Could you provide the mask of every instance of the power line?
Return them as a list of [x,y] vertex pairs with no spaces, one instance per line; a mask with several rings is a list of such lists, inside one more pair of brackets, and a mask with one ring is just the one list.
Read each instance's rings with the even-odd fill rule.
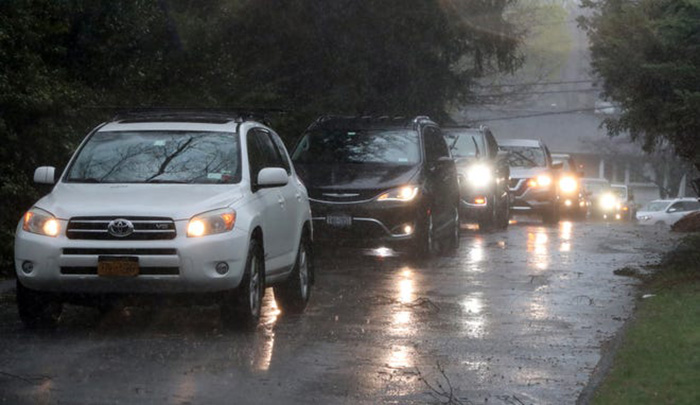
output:
[[591,83],[597,83],[598,80],[580,80],[564,81],[542,82],[527,82],[523,83],[503,84],[479,85],[475,85],[475,87],[483,88],[506,87],[529,86],[540,86],[555,85],[568,84]]
[[518,119],[536,117],[554,115],[558,115],[574,113],[583,112],[594,112],[596,108],[588,108],[584,109],[580,109],[568,110],[553,112],[545,112],[533,114],[515,116],[496,118],[477,119],[472,121],[477,122],[503,121]]
[[550,94],[564,93],[587,92],[601,92],[602,90],[594,88],[588,89],[581,89],[559,90],[543,91],[521,92],[509,92],[503,93],[481,94],[477,94],[477,96],[482,97],[505,97],[513,95],[527,95]]

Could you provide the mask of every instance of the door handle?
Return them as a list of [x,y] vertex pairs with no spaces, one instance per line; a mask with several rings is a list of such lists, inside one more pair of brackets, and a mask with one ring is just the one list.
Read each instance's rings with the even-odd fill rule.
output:
[[278,199],[278,202],[281,207],[284,208],[285,204],[285,202],[284,198],[280,196]]
[[301,201],[301,195],[298,191],[295,195],[296,199],[299,201]]

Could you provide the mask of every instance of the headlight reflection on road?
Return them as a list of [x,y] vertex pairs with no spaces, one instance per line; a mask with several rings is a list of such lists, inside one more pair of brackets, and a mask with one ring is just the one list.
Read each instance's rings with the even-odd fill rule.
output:
[[264,325],[264,332],[257,337],[263,341],[256,342],[255,355],[253,367],[254,370],[263,371],[269,370],[274,349],[275,339],[274,327],[278,318],[281,313],[276,303],[273,290],[269,287],[265,293],[261,323]]
[[486,320],[483,311],[484,307],[483,296],[482,292],[476,292],[471,294],[462,301],[462,310],[463,308],[465,318],[463,322],[466,334],[470,338],[483,338],[486,334],[485,326]]
[[547,229],[543,227],[539,227],[537,228],[532,228],[528,229],[527,251],[531,256],[528,261],[533,264],[536,269],[545,270],[549,267],[548,244],[549,239],[547,233]]
[[474,237],[469,245],[469,249],[467,265],[466,271],[474,273],[480,273],[484,271],[482,267],[482,263],[485,257],[485,253],[483,245],[484,243],[482,237]]
[[412,303],[416,298],[414,292],[414,273],[412,269],[405,267],[399,270],[398,274],[396,298],[397,305],[392,315],[392,322],[391,333],[399,335],[409,335],[414,333],[415,327],[413,324],[413,316],[411,307],[406,305]]
[[568,221],[560,222],[559,229],[559,236],[562,241],[560,245],[560,252],[571,252],[571,238],[573,226],[572,222]]

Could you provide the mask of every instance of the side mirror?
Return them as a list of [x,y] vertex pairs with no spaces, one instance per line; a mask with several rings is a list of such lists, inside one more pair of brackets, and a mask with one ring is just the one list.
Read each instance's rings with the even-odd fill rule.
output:
[[285,169],[273,167],[264,168],[258,173],[257,182],[257,186],[260,188],[266,188],[281,187],[287,185],[289,181],[289,177]]
[[55,184],[55,167],[51,166],[41,166],[36,169],[34,173],[34,182],[38,184],[46,184],[51,185]]
[[561,161],[557,161],[552,163],[552,168],[555,170],[559,170],[563,168],[563,163]]

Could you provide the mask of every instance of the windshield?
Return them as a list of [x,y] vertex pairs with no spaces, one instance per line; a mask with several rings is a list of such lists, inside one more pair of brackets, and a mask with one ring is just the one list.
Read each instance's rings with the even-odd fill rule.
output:
[[408,130],[332,130],[334,131],[314,132],[307,133],[300,142],[293,155],[294,163],[366,163],[411,165],[420,162],[420,152],[418,135],[416,131]]
[[610,188],[609,184],[605,182],[585,182],[584,185],[585,190],[592,194],[593,195],[600,194],[601,192],[609,190]]
[[612,185],[612,190],[615,195],[619,198],[625,200],[627,199],[627,190],[625,187],[613,186]]
[[450,148],[453,157],[459,158],[462,157],[472,157],[483,156],[485,152],[484,139],[483,135],[480,133],[470,133],[464,132],[460,133],[454,132],[446,132],[444,136],[447,143]]
[[522,167],[526,168],[541,167],[546,167],[546,162],[544,152],[541,148],[533,147],[511,146],[499,146],[500,149],[508,152],[508,164],[512,167]]
[[199,184],[236,183],[240,181],[240,169],[238,137],[234,133],[216,132],[161,131],[126,132],[98,132],[92,136],[80,151],[69,171],[65,181],[80,183],[190,183]]
[[669,202],[667,201],[652,201],[647,204],[642,210],[642,211],[655,212],[661,211],[665,209],[669,204]]

